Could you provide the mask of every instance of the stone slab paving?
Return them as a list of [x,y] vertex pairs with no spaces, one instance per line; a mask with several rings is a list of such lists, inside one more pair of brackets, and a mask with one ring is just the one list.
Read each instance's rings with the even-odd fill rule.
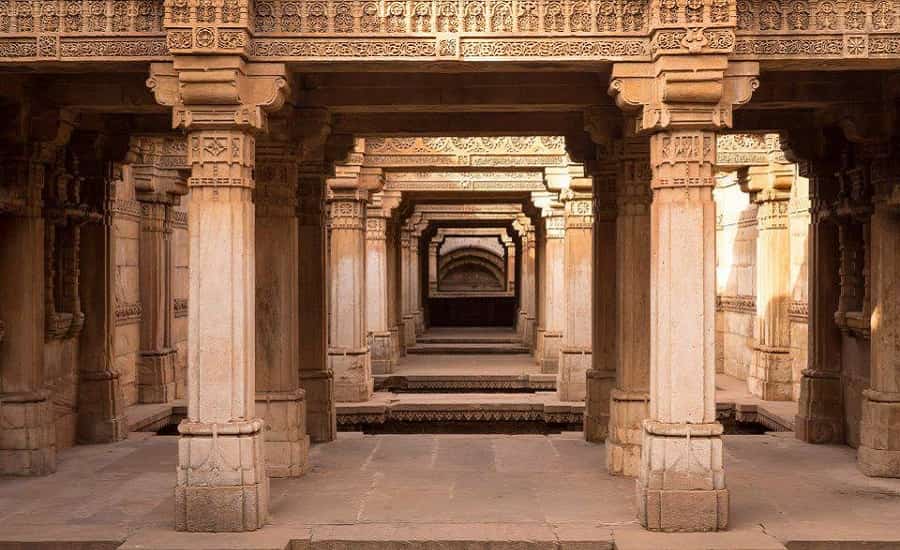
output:
[[271,524],[257,533],[215,535],[175,533],[172,524],[176,437],[136,433],[127,441],[109,445],[82,446],[60,452],[59,472],[49,477],[28,479],[0,478],[0,548],[155,549],[365,549],[422,548],[440,550],[471,548],[505,550],[614,548],[625,550],[685,548],[765,550],[788,547],[794,549],[900,548],[900,480],[865,478],[856,467],[854,450],[847,447],[806,445],[788,433],[726,437],[728,483],[733,503],[729,532],[708,534],[655,534],[639,529],[634,519],[634,480],[611,477],[605,471],[603,446],[583,442],[578,432],[551,436],[521,435],[383,435],[341,434],[335,442],[312,447],[309,472],[303,478],[272,480]]

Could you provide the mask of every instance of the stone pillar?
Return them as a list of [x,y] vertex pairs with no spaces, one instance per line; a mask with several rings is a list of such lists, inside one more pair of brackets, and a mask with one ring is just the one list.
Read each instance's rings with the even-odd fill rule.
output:
[[437,236],[429,243],[428,252],[428,289],[429,295],[438,290],[438,251],[443,241],[442,237],[439,241]]
[[328,112],[320,109],[298,110],[303,132],[303,156],[299,166],[297,194],[299,303],[300,311],[297,337],[299,352],[300,386],[306,391],[307,431],[312,442],[326,442],[335,439],[337,430],[334,391],[334,375],[327,359],[327,306],[326,261],[327,255],[324,206],[326,166],[325,143],[330,131]]
[[149,136],[132,139],[132,154],[137,158],[124,170],[131,170],[134,181],[136,197],[142,206],[139,243],[140,298],[142,309],[140,332],[140,352],[138,362],[138,398],[141,403],[164,403],[175,399],[176,351],[173,346],[172,323],[174,316],[173,303],[172,208],[186,191],[177,171],[159,166],[158,152],[162,147],[162,138]]
[[565,325],[565,248],[564,244],[565,230],[564,210],[556,203],[543,210],[545,239],[543,264],[544,268],[544,290],[542,294],[544,315],[544,325],[539,333],[540,363],[542,373],[558,373],[560,353]]
[[650,183],[651,179],[648,144],[647,139],[635,138],[623,140],[617,183],[616,254],[617,278],[616,307],[618,321],[616,329],[616,350],[617,362],[616,383],[611,395],[609,434],[606,445],[608,471],[614,475],[637,476],[641,465],[642,422],[649,416],[650,351],[650,280],[651,262]]
[[411,275],[410,279],[411,287],[410,291],[412,310],[414,316],[415,332],[416,337],[423,334],[425,326],[424,319],[424,313],[422,297],[422,272],[421,263],[423,260],[421,257],[421,240],[422,234],[428,223],[420,222],[414,226],[410,241],[410,265]]
[[328,359],[335,376],[335,398],[337,402],[359,402],[369,400],[373,391],[373,385],[366,325],[366,204],[369,194],[360,181],[361,153],[357,148],[347,163],[336,166],[336,176],[328,178],[328,204],[330,235],[330,302]]
[[264,422],[266,470],[270,477],[295,477],[301,475],[306,468],[309,445],[305,392],[300,386],[300,354],[297,336],[301,312],[299,300],[300,291],[297,204],[297,151],[288,129],[289,119],[274,120],[270,136],[257,142],[257,162],[255,187],[253,197],[256,208],[255,266],[256,272],[255,345],[256,409]]
[[861,435],[858,457],[860,469],[868,476],[900,478],[900,184],[896,183],[896,169],[885,165],[894,159],[877,160],[872,170],[873,175],[892,174],[890,181],[876,181],[875,207],[870,221],[871,243],[871,271],[872,297],[870,367],[870,387],[863,392]]
[[592,290],[593,206],[590,195],[583,190],[592,188],[590,178],[574,177],[565,198],[564,277],[563,313],[564,317],[564,331],[560,352],[557,381],[557,396],[562,401],[584,401],[586,394],[586,375],[592,364],[593,315]]
[[798,415],[795,420],[795,432],[798,439],[810,443],[844,443],[843,416],[843,387],[841,379],[841,334],[833,316],[838,309],[840,260],[838,230],[837,225],[828,219],[829,202],[834,198],[836,185],[834,165],[825,160],[809,167],[807,174],[810,182],[811,221],[808,237],[809,333],[808,366],[802,373]]
[[[650,415],[643,423],[641,466],[637,486],[639,520],[647,529],[667,531],[711,531],[727,527],[729,498],[725,484],[722,427],[716,420],[715,391],[715,206],[712,195],[716,154],[716,130],[731,125],[733,107],[748,101],[757,85],[758,64],[730,62],[721,52],[707,50],[704,41],[690,56],[660,55],[651,63],[615,64],[609,91],[622,109],[639,109],[635,129],[650,134],[651,185],[650,232],[651,251],[650,278]],[[732,33],[733,20],[720,5],[702,5],[696,19],[709,26],[704,32]],[[650,14],[654,24],[665,20],[662,16],[686,23],[689,12]],[[670,27],[651,30],[657,37],[669,36]],[[655,10],[669,9],[658,5]]]
[[115,352],[114,329],[116,316],[115,291],[117,250],[113,243],[113,222],[111,186],[107,185],[104,191],[105,207],[101,222],[85,224],[80,230],[80,261],[82,265],[91,267],[99,276],[84,278],[80,281],[80,299],[90,313],[90,322],[85,322],[79,341],[78,364],[79,368],[77,438],[80,443],[110,443],[127,438],[128,428],[119,373],[115,365]]
[[[747,186],[757,206],[756,275],[756,316],[754,328],[754,350],[753,359],[747,382],[751,393],[765,400],[791,400],[793,393],[793,375],[790,348],[790,326],[789,307],[792,296],[790,272],[790,233],[788,223],[788,203],[794,176],[794,166],[773,158],[767,166],[752,166],[748,168]],[[771,156],[784,157],[779,150],[771,152]]]
[[280,64],[247,64],[240,56],[217,58],[218,70],[208,70],[208,58],[179,55],[177,67],[170,63],[152,63],[149,84],[159,102],[173,107],[174,125],[186,128],[188,160],[191,167],[189,213],[190,256],[189,309],[188,324],[191,344],[188,366],[188,417],[179,424],[179,456],[175,492],[175,528],[188,531],[246,531],[261,528],[268,517],[269,482],[265,467],[264,421],[255,414],[255,334],[255,214],[252,196],[254,185],[255,133],[266,127],[266,111],[281,108],[287,91],[286,68]]
[[413,308],[413,299],[412,292],[414,275],[412,265],[412,228],[408,221],[401,229],[400,243],[401,255],[401,289],[402,319],[402,337],[404,348],[415,345],[416,341],[415,322],[415,314]]
[[513,223],[519,235],[522,248],[519,293],[519,310],[517,320],[517,331],[524,344],[534,351],[535,345],[535,327],[536,313],[535,308],[536,296],[535,273],[536,269],[535,262],[535,232],[530,220],[526,216],[522,216]]
[[393,372],[395,361],[389,321],[389,299],[390,291],[388,237],[388,225],[392,211],[400,201],[391,196],[385,196],[383,191],[373,195],[366,213],[366,315],[372,374],[387,374]]
[[506,290],[509,292],[515,292],[516,261],[516,250],[514,241],[510,237],[505,236],[501,239],[506,249]]
[[600,442],[607,440],[610,420],[610,397],[616,378],[616,345],[617,313],[616,292],[617,282],[616,231],[616,194],[617,152],[608,146],[597,146],[597,157],[603,159],[592,164],[594,225],[592,239],[592,316],[593,326],[591,343],[592,353],[592,364],[586,375],[586,385],[584,424],[584,436],[587,441]]
[[[393,365],[397,364],[404,351],[402,336],[401,291],[402,280],[400,272],[400,244],[399,227],[396,214],[387,220],[387,238],[386,242],[387,250],[388,292],[388,325],[391,336],[391,360]],[[400,193],[396,193],[399,202]]]
[[2,323],[0,341],[0,475],[47,475],[56,471],[56,435],[53,405],[48,391],[44,390],[44,303],[44,251],[45,223],[41,213],[41,193],[44,183],[44,168],[43,163],[4,158],[4,165],[11,168],[6,174],[16,174],[18,181],[4,181],[4,185],[21,186],[26,199],[23,211],[0,215],[0,263],[7,271],[0,289],[0,319]]

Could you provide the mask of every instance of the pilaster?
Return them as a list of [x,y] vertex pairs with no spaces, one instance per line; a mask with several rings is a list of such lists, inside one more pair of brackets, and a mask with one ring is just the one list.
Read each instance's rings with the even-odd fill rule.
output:
[[[622,109],[638,111],[634,130],[650,134],[650,152],[652,201],[650,209],[651,268],[650,273],[650,413],[643,426],[640,475],[637,481],[638,515],[642,525],[651,530],[674,531],[711,531],[727,527],[729,498],[725,484],[722,427],[715,419],[715,207],[712,196],[717,130],[731,125],[733,107],[748,101],[757,84],[758,64],[729,62],[728,53],[733,46],[734,6],[728,3],[702,2],[696,10],[655,2],[650,4],[651,34],[658,48],[651,63],[615,64],[609,89]],[[728,37],[727,41],[709,40],[712,36]],[[702,28],[688,29],[689,23]]]
[[[148,84],[160,103],[173,107],[173,125],[187,130],[187,155],[191,168],[189,214],[190,253],[189,312],[188,325],[191,344],[188,365],[188,417],[179,424],[179,456],[175,492],[175,529],[194,531],[248,531],[263,527],[268,515],[269,480],[265,469],[264,422],[255,411],[256,309],[255,286],[255,213],[253,200],[256,133],[266,128],[266,113],[281,107],[288,89],[284,65],[246,63],[240,56],[207,58],[179,55],[172,64],[152,64]],[[248,23],[245,11],[236,14],[238,25]],[[172,15],[167,8],[167,24]]]

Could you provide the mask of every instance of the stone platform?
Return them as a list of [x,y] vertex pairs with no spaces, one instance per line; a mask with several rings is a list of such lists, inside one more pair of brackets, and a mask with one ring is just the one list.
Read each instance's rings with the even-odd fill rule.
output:
[[634,480],[609,476],[605,470],[603,446],[584,442],[578,432],[554,436],[450,435],[382,435],[340,434],[335,442],[313,446],[310,457],[311,470],[302,478],[272,480],[271,518],[262,531],[238,534],[191,534],[174,532],[172,519],[177,437],[135,433],[126,441],[108,445],[81,446],[61,451],[58,473],[44,478],[0,478],[0,548],[59,549],[188,549],[371,550],[413,548],[460,550],[476,547],[487,550],[664,549],[797,549],[884,550],[899,547],[900,480],[867,478],[857,470],[854,450],[847,447],[808,445],[794,439],[791,433],[755,436],[726,436],[726,466],[732,501],[731,527],[728,532],[705,534],[656,534],[640,530],[634,519]]

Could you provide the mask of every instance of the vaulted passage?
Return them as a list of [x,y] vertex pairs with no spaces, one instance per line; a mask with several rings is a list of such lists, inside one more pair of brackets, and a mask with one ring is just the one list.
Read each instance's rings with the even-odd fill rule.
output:
[[854,541],[899,544],[894,517],[900,491],[900,180],[897,135],[900,6],[890,1],[578,0],[103,0],[0,0],[0,206],[0,546],[77,541],[104,547],[189,547],[208,544],[197,532],[236,532],[236,546],[398,542],[480,544],[504,540],[556,548],[573,537],[589,546],[675,547],[685,540],[649,531],[708,532],[688,543],[706,547],[779,548]]

